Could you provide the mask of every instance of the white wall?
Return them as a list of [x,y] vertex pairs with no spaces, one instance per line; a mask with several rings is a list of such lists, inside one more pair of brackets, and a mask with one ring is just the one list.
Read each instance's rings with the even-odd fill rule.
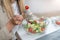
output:
[[38,13],[36,12],[41,13],[42,13],[54,11],[60,11],[60,0],[25,0],[25,4],[28,4],[29,5],[31,10],[33,13]]

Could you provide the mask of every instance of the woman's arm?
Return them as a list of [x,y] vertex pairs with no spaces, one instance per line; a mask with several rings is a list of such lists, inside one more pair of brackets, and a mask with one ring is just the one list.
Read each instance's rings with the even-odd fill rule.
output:
[[6,28],[7,28],[10,33],[11,31],[14,26],[14,24],[10,21],[9,21],[6,26]]
[[23,17],[19,15],[14,16],[7,24],[6,27],[10,33],[12,29],[13,29],[15,25],[20,25],[22,23],[23,19]]

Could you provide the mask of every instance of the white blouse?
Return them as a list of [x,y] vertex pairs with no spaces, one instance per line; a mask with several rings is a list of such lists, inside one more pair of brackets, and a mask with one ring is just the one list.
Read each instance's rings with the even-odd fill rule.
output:
[[14,13],[14,15],[19,15],[19,10],[16,0],[15,2],[11,4],[12,9]]
[[[14,13],[14,15],[20,15],[18,6],[16,0],[15,2],[11,4],[12,9]],[[20,25],[16,25],[13,29],[12,31],[14,34],[15,35],[16,31],[20,28],[18,26]],[[17,38],[14,36],[15,37],[11,40],[15,40]]]

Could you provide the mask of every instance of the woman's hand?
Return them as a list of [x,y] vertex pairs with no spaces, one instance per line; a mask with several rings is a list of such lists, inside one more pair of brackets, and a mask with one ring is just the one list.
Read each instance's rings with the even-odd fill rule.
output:
[[12,25],[18,25],[22,23],[23,19],[24,18],[20,15],[18,15],[14,16],[10,21],[14,24]]
[[9,32],[13,29],[15,25],[20,25],[22,23],[23,19],[23,17],[21,15],[17,15],[13,17],[7,24],[7,28]]

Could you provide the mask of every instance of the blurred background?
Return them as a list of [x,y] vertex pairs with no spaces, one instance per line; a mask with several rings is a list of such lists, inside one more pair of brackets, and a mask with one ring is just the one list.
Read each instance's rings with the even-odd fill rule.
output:
[[29,5],[32,12],[36,13],[39,12],[37,13],[42,13],[54,11],[60,11],[60,0],[25,0],[25,4],[28,4]]
[[[60,15],[60,0],[25,0],[25,2],[24,3],[30,6],[30,10],[37,15],[39,14],[42,15],[47,16],[48,15],[49,16],[55,16],[57,15],[55,14]],[[46,15],[46,14],[47,14],[47,15]]]

